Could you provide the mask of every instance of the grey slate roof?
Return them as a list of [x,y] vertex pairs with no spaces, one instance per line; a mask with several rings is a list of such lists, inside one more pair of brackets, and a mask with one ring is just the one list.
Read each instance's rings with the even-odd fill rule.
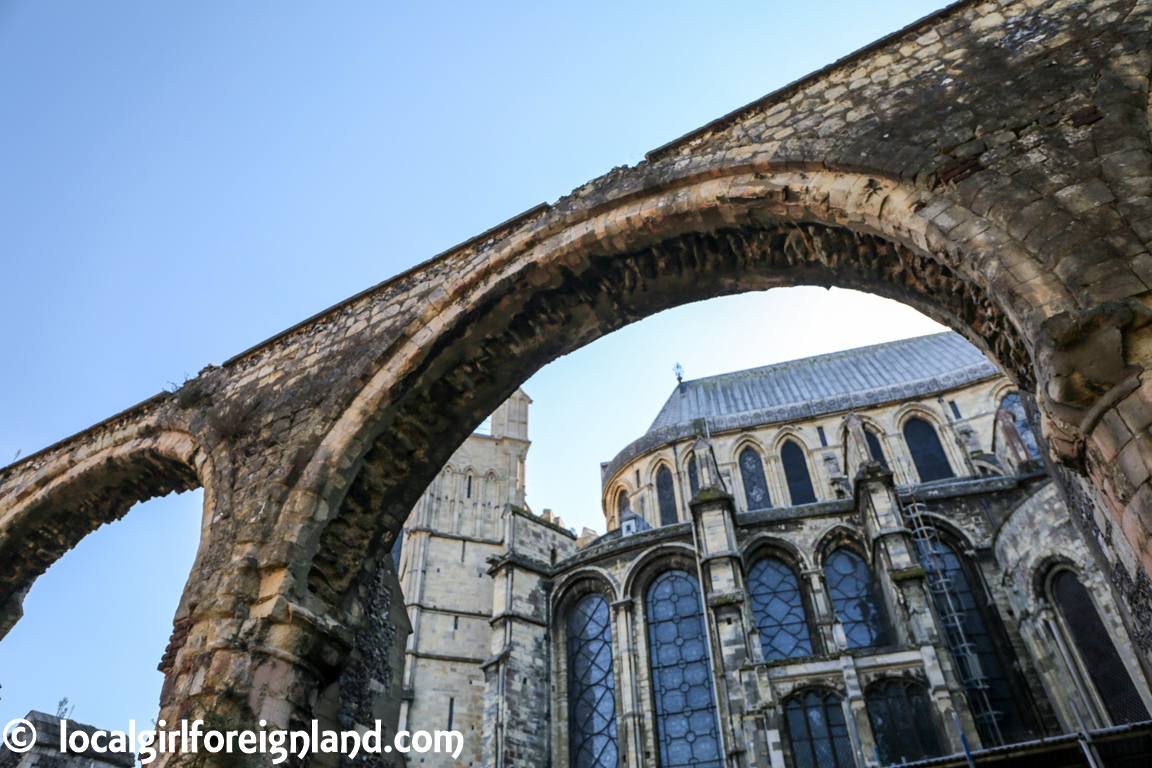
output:
[[605,481],[623,464],[651,447],[703,431],[696,419],[707,418],[709,431],[716,432],[804,418],[939,392],[1000,374],[998,370],[980,351],[956,333],[944,332],[683,382],[675,388],[646,433],[601,468]]
[[[673,391],[648,431],[706,416],[711,424],[720,417],[753,411],[772,411],[788,405],[831,399],[848,403],[844,396],[859,393],[865,401],[882,402],[868,395],[876,390],[901,389],[896,397],[921,394],[997,374],[997,370],[980,351],[955,332],[936,334],[839,352],[684,382]],[[841,409],[821,407],[815,413]],[[763,422],[777,420],[767,417]]]

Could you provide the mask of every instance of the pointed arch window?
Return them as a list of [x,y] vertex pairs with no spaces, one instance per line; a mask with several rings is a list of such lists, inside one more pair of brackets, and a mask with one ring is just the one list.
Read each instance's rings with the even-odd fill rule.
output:
[[1051,582],[1052,601],[1058,608],[1088,674],[1114,725],[1138,722],[1149,719],[1147,711],[1119,655],[1088,591],[1071,571],[1061,570]]
[[658,506],[660,517],[661,526],[675,524],[679,521],[677,513],[673,479],[672,473],[666,465],[662,465],[656,474],[656,486]]
[[875,739],[881,765],[887,765],[918,761],[940,756],[942,752],[931,713],[932,709],[925,686],[914,682],[893,680],[875,686],[868,691],[866,698],[868,713]]
[[769,508],[772,506],[767,483],[760,455],[755,449],[748,447],[741,452],[739,460],[740,470],[749,511]]
[[875,461],[879,462],[883,469],[888,470],[890,469],[885,457],[879,437],[871,430],[864,428],[864,433],[865,439],[871,458]]
[[601,594],[591,594],[579,600],[570,613],[567,624],[568,676],[568,700],[570,763],[574,768],[616,768],[618,761],[610,613],[607,600]]
[[790,698],[785,705],[785,720],[796,768],[855,768],[856,763],[840,698],[834,694],[815,691],[809,691]]
[[717,716],[699,588],[695,578],[685,571],[673,570],[660,575],[647,590],[647,609],[652,679],[656,718],[656,733],[662,768],[723,768]]
[[700,489],[698,472],[696,458],[693,453],[689,458],[687,470],[689,481],[690,491],[693,498],[697,495]]
[[945,453],[935,428],[922,418],[914,417],[905,422],[903,430],[906,441],[921,482],[927,482],[953,478],[955,475]]
[[834,609],[843,626],[849,648],[865,648],[885,645],[889,643],[886,621],[875,589],[870,571],[864,559],[851,550],[842,547],[829,555],[825,564],[825,576]]
[[768,660],[811,655],[813,651],[809,626],[797,577],[794,571],[782,561],[773,557],[763,557],[749,569],[747,583],[755,620],[759,630],[764,658]]
[[1041,457],[1035,433],[1019,393],[1014,392],[1007,395],[1002,399],[1000,409],[1012,422],[1017,434],[1027,453],[1027,458],[1038,461]]
[[803,449],[794,441],[788,439],[781,448],[781,460],[789,490],[790,500],[793,506],[803,504],[813,503],[817,500],[814,491]]
[[617,511],[618,515],[622,515],[625,511],[629,509],[629,497],[627,491],[622,489],[618,492],[617,499]]
[[[921,540],[916,543],[919,556],[927,571],[929,584],[938,613],[943,617],[953,614],[958,616],[959,622],[944,622],[946,639],[956,659],[961,679],[968,693],[982,741],[989,746],[1026,740],[1030,734],[1024,723],[1004,667],[1013,664],[1015,659],[1000,657],[1007,649],[997,650],[998,645],[992,635],[961,558],[952,546],[933,536],[931,543]],[[975,651],[976,665],[969,661],[970,656],[965,651],[965,641]]]

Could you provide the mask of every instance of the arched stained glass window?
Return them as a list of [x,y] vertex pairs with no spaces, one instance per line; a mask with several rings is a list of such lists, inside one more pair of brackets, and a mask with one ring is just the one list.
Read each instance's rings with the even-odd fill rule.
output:
[[817,500],[814,491],[803,449],[794,441],[788,439],[781,448],[781,460],[789,490],[791,504],[796,505],[813,503]]
[[922,418],[913,417],[906,422],[903,429],[904,435],[921,482],[928,482],[956,477],[953,471],[934,427]]
[[1147,711],[1108,633],[1086,588],[1071,571],[1063,570],[1053,579],[1051,588],[1053,601],[1060,611],[1092,681],[1114,725],[1138,722],[1149,719]]
[[591,594],[578,601],[569,615],[567,626],[569,731],[570,763],[573,768],[616,768],[618,762],[610,618],[608,602],[601,594]]
[[661,525],[671,525],[679,522],[677,512],[672,472],[665,466],[661,466],[656,475],[656,484],[657,498]]
[[768,660],[809,655],[813,652],[807,618],[797,577],[793,570],[780,560],[772,557],[766,557],[759,560],[749,569],[747,581],[754,615],[760,634],[764,658]]
[[722,768],[719,731],[699,588],[695,578],[686,572],[675,570],[664,573],[653,582],[647,593],[647,612],[654,699],[661,768]]
[[1041,457],[1035,433],[1032,426],[1019,393],[1014,392],[1004,397],[1000,405],[1001,410],[1011,414],[1018,434],[1028,454],[1028,458],[1039,461]]
[[619,491],[617,498],[617,511],[618,515],[623,514],[629,507],[629,497],[627,491],[623,489]]
[[888,634],[884,618],[868,566],[860,556],[846,548],[840,548],[830,554],[825,563],[825,576],[834,609],[843,626],[849,648],[865,648],[886,645],[888,641]]
[[[942,617],[950,613],[949,606],[953,606],[963,622],[959,627],[945,622],[946,638],[957,661],[961,678],[969,694],[969,702],[974,711],[982,741],[989,746],[1026,740],[1031,735],[1024,724],[1004,668],[1014,662],[1011,658],[1001,658],[961,560],[953,548],[934,537],[932,546],[922,540],[917,542],[918,552],[928,574],[929,583],[938,612]],[[983,696],[988,702],[988,712],[985,716],[979,711],[983,708],[978,679],[973,679],[971,667],[961,645],[965,640],[973,646],[985,687]],[[929,556],[934,556],[934,565],[929,563]],[[936,575],[937,570],[943,578],[943,584]],[[995,738],[998,730],[1001,738]]]
[[868,429],[864,429],[865,440],[872,460],[878,461],[885,470],[889,469],[879,438],[875,433]]
[[760,456],[755,449],[750,447],[745,449],[740,453],[739,464],[749,511],[768,508],[772,506],[762,462]]
[[881,765],[887,765],[918,761],[940,756],[941,750],[931,713],[932,709],[924,686],[917,683],[893,680],[871,688],[866,697],[868,713],[875,738]]
[[792,698],[785,705],[785,720],[796,768],[855,768],[856,763],[840,699],[835,694],[810,691]]
[[694,498],[700,490],[699,483],[699,479],[697,465],[694,453],[689,459],[687,470],[688,474],[691,495]]

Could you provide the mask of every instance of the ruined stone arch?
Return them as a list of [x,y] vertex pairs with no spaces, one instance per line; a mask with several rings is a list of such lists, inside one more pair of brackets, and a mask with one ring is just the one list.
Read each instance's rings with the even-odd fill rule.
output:
[[[188,432],[159,426],[141,430],[132,430],[107,444],[97,444],[78,452],[65,462],[46,463],[20,488],[0,498],[0,560],[8,565],[0,575],[0,637],[7,633],[20,617],[23,597],[42,573],[98,527],[124,517],[134,505],[152,498],[203,487],[205,491],[201,530],[207,531],[212,527],[219,502],[213,458],[198,439]],[[181,622],[189,612],[186,593],[178,606],[176,620]],[[200,550],[193,570],[206,567]]]

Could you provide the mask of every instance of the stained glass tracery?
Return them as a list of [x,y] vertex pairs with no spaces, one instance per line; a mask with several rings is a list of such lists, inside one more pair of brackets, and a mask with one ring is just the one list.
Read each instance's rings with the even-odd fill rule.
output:
[[942,755],[932,716],[930,704],[925,687],[915,682],[892,680],[870,688],[866,696],[867,708],[882,766],[922,760]]
[[747,583],[755,620],[760,633],[763,655],[766,660],[812,655],[812,648],[809,627],[798,580],[794,571],[778,558],[764,557],[756,562],[748,571]]
[[772,505],[761,458],[755,449],[748,447],[741,452],[739,462],[745,494],[749,511],[770,508]]
[[648,589],[647,609],[652,679],[656,716],[656,732],[662,768],[722,768],[723,764],[700,593],[696,579],[685,571],[673,570],[660,575]]
[[815,691],[809,691],[791,698],[785,705],[785,720],[796,768],[855,768],[856,764],[841,701],[835,694]]
[[569,727],[570,763],[573,768],[617,768],[617,740],[609,606],[607,600],[600,594],[590,594],[576,603],[569,616],[567,627]]
[[888,644],[888,635],[883,613],[873,583],[870,571],[863,558],[846,548],[840,548],[829,555],[825,564],[825,576],[834,609],[843,626],[849,648],[863,648],[880,646]]

